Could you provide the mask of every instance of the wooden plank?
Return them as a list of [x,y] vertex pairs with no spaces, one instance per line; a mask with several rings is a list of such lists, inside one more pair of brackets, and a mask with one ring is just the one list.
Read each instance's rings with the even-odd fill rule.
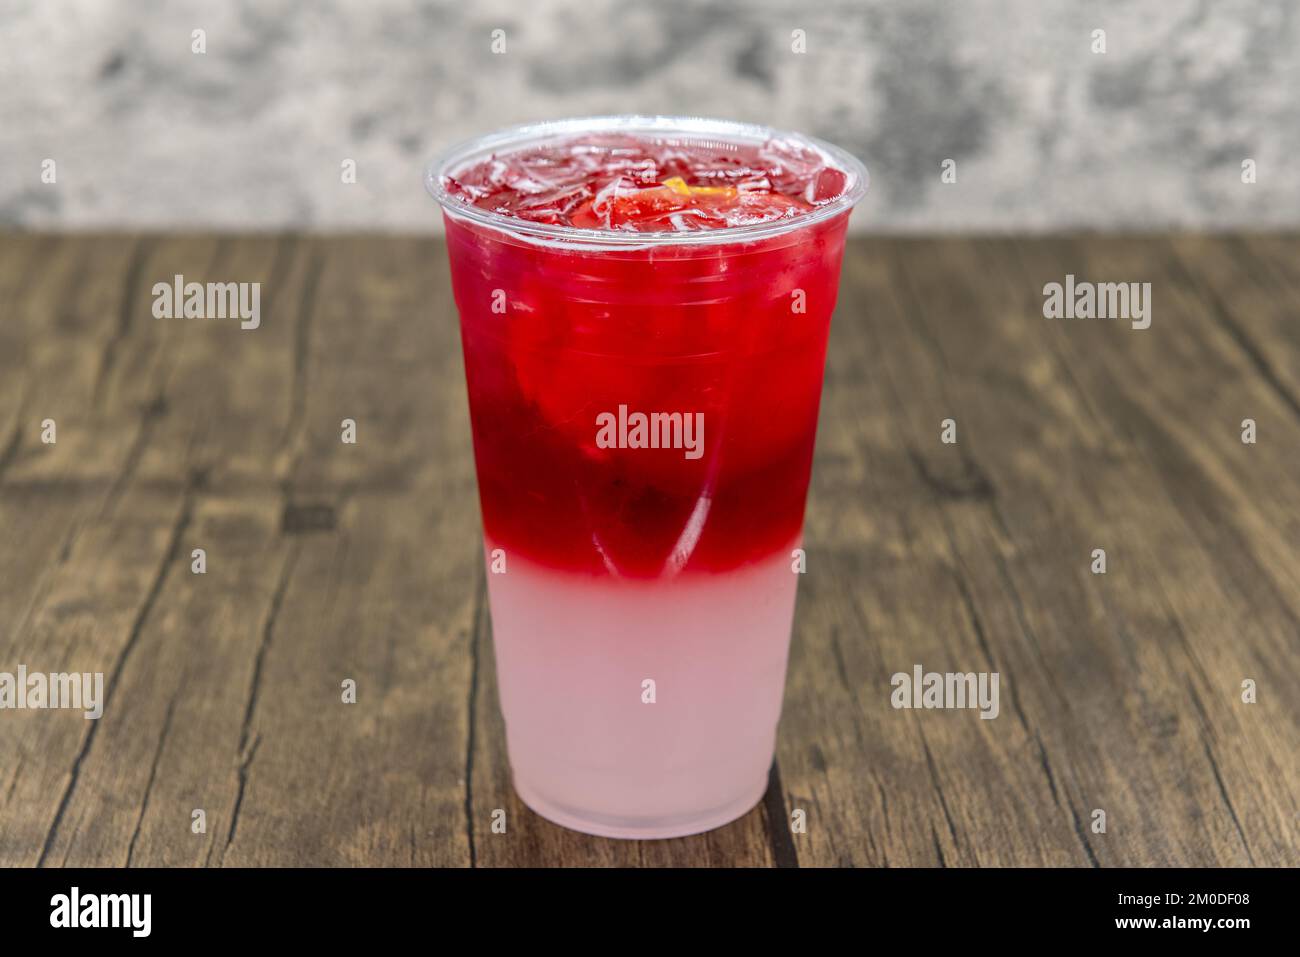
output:
[[[927,800],[920,776],[907,774],[922,749],[886,720],[884,697],[891,666],[870,667],[867,652],[891,655],[890,639],[901,632],[910,655],[926,663],[936,634],[963,634],[931,564],[947,563],[975,629],[1004,676],[1012,720],[996,722],[997,746],[983,749],[945,715],[922,714],[948,833],[956,847],[1022,863],[1033,853],[1020,834],[998,833],[1008,814],[1042,846],[1038,859],[1115,863],[1250,863],[1264,850],[1277,863],[1287,840],[1290,801],[1275,787],[1252,811],[1254,834],[1239,827],[1241,799],[1224,798],[1228,784],[1278,772],[1287,745],[1294,754],[1295,719],[1258,712],[1277,727],[1268,738],[1233,737],[1257,768],[1226,773],[1214,743],[1235,728],[1225,709],[1226,681],[1208,682],[1199,656],[1185,651],[1187,623],[1172,616],[1169,596],[1145,586],[1151,552],[1199,556],[1173,505],[1142,494],[1161,481],[1133,444],[1123,407],[1080,388],[1073,367],[1088,360],[1084,349],[1064,368],[1041,318],[1041,279],[997,278],[1010,260],[1006,244],[955,242],[883,243],[846,264],[847,312],[877,336],[874,350],[853,352],[852,335],[832,351],[830,401],[846,379],[892,382],[893,397],[860,393],[856,411],[827,409],[810,512],[810,541],[829,532],[856,568],[818,596],[810,615],[832,619],[813,631],[836,636],[842,666],[841,699],[820,721],[830,744],[803,761],[784,746],[781,761],[794,805],[805,787],[840,815],[822,842],[811,829],[801,863],[836,863],[853,858],[836,845],[860,828],[882,840],[892,832],[885,807]],[[834,682],[810,668],[812,690],[802,691],[796,656],[783,735],[804,708],[836,700]],[[944,517],[941,523],[919,521],[894,479],[907,456],[917,464],[911,482],[930,489]],[[1086,573],[1091,548],[1106,543],[1133,571],[1097,578]],[[958,419],[960,442],[947,451],[938,441],[939,421],[949,415]],[[827,453],[846,484],[821,501]],[[1086,828],[1092,808],[1105,808],[1114,823],[1104,837]],[[1045,273],[1063,279],[1070,256],[1043,253]],[[925,862],[924,844],[913,835],[901,853],[904,863]],[[893,442],[875,409],[884,407],[899,426]],[[838,742],[847,721],[857,725],[857,741],[846,747]],[[1157,363],[1133,382],[1177,374]],[[1179,592],[1173,600],[1209,612],[1195,594]],[[943,826],[935,822],[935,844],[950,863]],[[865,740],[878,752],[876,769],[864,765]],[[856,465],[865,457],[875,468],[881,488]],[[1294,662],[1295,653],[1271,641],[1269,651]],[[864,484],[873,513],[858,519]],[[898,594],[904,614],[893,616],[886,596]],[[812,739],[820,730],[811,722],[793,738]],[[1276,461],[1262,475],[1286,475]],[[872,773],[889,778],[872,792]],[[972,671],[968,651],[956,667]],[[854,718],[855,696],[867,715]],[[852,622],[853,605],[868,608]],[[810,570],[808,585],[825,586]],[[908,575],[892,575],[901,559]]]
[[[1162,863],[1294,864],[1297,842],[1297,752],[1300,748],[1296,711],[1300,630],[1296,626],[1297,577],[1293,534],[1297,502],[1294,467],[1300,432],[1282,400],[1176,266],[1168,244],[1160,240],[1110,240],[1061,244],[1049,267],[1043,245],[1021,246],[1027,281],[1018,287],[1041,290],[1043,279],[1069,262],[1081,276],[1152,281],[1157,311],[1150,330],[1139,332],[1102,323],[1046,327],[1077,382],[1104,416],[1124,431],[1136,462],[1131,479],[1108,483],[1109,471],[1094,468],[1088,481],[1112,517],[1112,540],[1125,542],[1124,565],[1105,576],[1111,613],[1145,691],[1137,712],[1148,719],[1132,729],[1150,779],[1168,782],[1141,805],[1148,845],[1174,844]],[[1274,429],[1271,445],[1243,446],[1238,425],[1243,409],[1252,409]],[[1241,681],[1250,676],[1269,689],[1253,706],[1241,702]],[[1142,860],[1135,848],[1124,862]]]
[[[35,303],[54,294],[63,263],[73,262],[72,248],[55,239],[22,235],[4,237],[0,255],[0,470],[0,484],[9,480],[10,491],[0,499],[0,527],[9,546],[0,549],[0,603],[0,649],[31,613],[34,597],[43,591],[43,582],[60,554],[64,537],[70,532],[83,505],[75,496],[63,496],[43,514],[13,490],[12,474],[22,467],[22,460],[46,452],[50,447],[41,444],[41,421],[49,415],[44,395],[32,395],[32,405],[27,398],[46,381],[46,370],[38,366],[30,345],[29,316],[41,309]],[[0,766],[16,766],[11,755]]]
[[[1012,708],[1015,686],[1003,698],[1000,718],[982,721],[976,714],[894,710],[890,677],[918,665],[933,671],[1031,671],[1004,647],[1004,622],[979,609],[956,538],[961,527],[991,523],[988,481],[961,446],[940,444],[941,419],[969,414],[947,390],[953,368],[929,341],[913,300],[898,285],[901,274],[888,242],[858,243],[847,260],[833,340],[807,529],[810,567],[802,588],[780,745],[781,764],[791,807],[811,807],[808,834],[796,837],[801,865],[1086,864],[1087,855],[1045,760],[1039,727]],[[985,318],[968,306],[964,314],[974,326]]]
[[[990,644],[1006,657],[1007,686],[1022,722],[1035,730],[1043,769],[1090,863],[1159,864],[1193,854],[1204,844],[1201,833],[1167,826],[1186,813],[1186,801],[1170,787],[1149,788],[1146,777],[1132,775],[1133,766],[1153,767],[1151,778],[1165,782],[1177,780],[1177,753],[1146,733],[1153,717],[1165,729],[1180,700],[1160,662],[1138,664],[1128,633],[1140,623],[1137,582],[1131,597],[1116,586],[1132,579],[1123,529],[1137,526],[1107,521],[1105,510],[1149,481],[1133,468],[1108,419],[1093,423],[1091,397],[1077,392],[1046,346],[1039,286],[1020,286],[1001,278],[992,265],[1006,257],[1006,246],[936,245],[904,263],[921,300],[920,313],[950,365],[947,383],[966,429],[965,450],[989,481],[987,524],[962,526],[958,539],[975,606],[988,625]],[[1089,575],[1092,548],[1105,547],[1116,565],[1105,578]],[[969,303],[981,318],[973,323],[944,321]],[[1204,804],[1216,798],[1207,774],[1193,800]],[[1107,833],[1097,835],[1090,825],[1097,809],[1107,814]],[[944,283],[921,288],[922,275],[942,274]]]
[[[154,332],[168,338],[167,363],[158,383],[166,410],[154,428],[153,442],[142,454],[141,475],[149,480],[166,466],[166,449],[184,449],[187,508],[174,572],[161,590],[155,610],[140,636],[139,667],[128,671],[123,682],[145,706],[131,709],[137,763],[146,770],[141,799],[125,843],[107,823],[106,854],[123,845],[130,865],[195,865],[219,859],[230,838],[253,747],[245,740],[248,692],[260,663],[259,655],[283,596],[281,572],[293,555],[293,544],[281,537],[282,492],[269,474],[247,452],[271,448],[282,432],[288,403],[284,372],[291,349],[294,302],[305,281],[305,259],[292,241],[269,238],[219,242],[206,263],[185,278],[263,282],[265,293],[262,328],[245,332],[229,322],[158,320]],[[126,745],[126,731],[107,739],[101,752],[111,758]],[[204,548],[208,570],[202,575],[191,574],[191,550]],[[190,829],[195,809],[204,811],[206,829],[197,835]],[[119,367],[129,370],[137,361],[137,350],[122,354]],[[166,281],[175,273],[163,272],[154,276]]]
[[[45,671],[104,672],[105,716],[90,722],[71,712],[27,712],[14,715],[21,766],[9,783],[3,818],[3,857],[19,863],[55,863],[68,858],[72,837],[83,825],[106,828],[99,837],[125,853],[125,821],[130,815],[131,798],[123,799],[111,775],[135,768],[104,765],[93,747],[102,729],[128,727],[135,709],[113,705],[124,700],[119,687],[167,576],[185,514],[184,450],[175,446],[161,457],[168,467],[147,486],[134,487],[152,415],[142,403],[155,384],[150,376],[131,377],[119,394],[96,399],[104,342],[129,339],[139,316],[123,307],[128,289],[106,310],[103,297],[80,291],[77,279],[94,274],[92,289],[104,284],[113,267],[96,259],[112,243],[68,241],[74,267],[57,271],[69,288],[25,303],[34,327],[41,330],[30,353],[37,382],[28,400],[59,423],[58,441],[13,461],[0,488],[6,508],[29,508],[44,519],[33,527],[57,530],[60,540],[58,559],[46,566],[47,578],[33,590],[30,607],[4,636],[3,659]],[[169,244],[163,264],[186,268],[207,260],[215,246],[209,239]],[[77,501],[70,535],[59,528],[60,501]],[[140,333],[137,340],[164,368],[162,340]],[[128,490],[136,491],[129,512],[117,508]],[[112,329],[97,337],[87,332],[104,326]],[[135,270],[133,284],[145,282],[143,271]],[[94,816],[101,808],[112,821]]]
[[[258,749],[244,763],[244,786],[237,831],[218,861],[225,864],[310,863],[385,865],[462,865],[470,863],[464,784],[474,584],[481,557],[473,498],[473,480],[457,328],[445,320],[450,299],[432,243],[370,239],[328,241],[315,294],[293,337],[289,398],[280,449],[267,460],[284,484],[287,514],[318,517],[289,523],[334,527],[300,534],[291,563],[282,567],[283,590],[274,627],[268,630],[250,700],[242,750]],[[357,421],[357,445],[340,442],[343,418]],[[357,704],[341,703],[343,680],[356,681]]]

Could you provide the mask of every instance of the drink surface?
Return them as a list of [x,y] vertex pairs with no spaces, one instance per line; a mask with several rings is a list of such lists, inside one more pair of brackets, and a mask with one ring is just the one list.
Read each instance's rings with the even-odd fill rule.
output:
[[772,139],[760,144],[728,142],[717,139],[658,138],[612,133],[548,142],[492,156],[443,179],[449,194],[478,208],[533,222],[582,228],[639,232],[694,231],[769,222],[799,216],[838,198],[844,191],[848,177],[812,148],[790,140]]

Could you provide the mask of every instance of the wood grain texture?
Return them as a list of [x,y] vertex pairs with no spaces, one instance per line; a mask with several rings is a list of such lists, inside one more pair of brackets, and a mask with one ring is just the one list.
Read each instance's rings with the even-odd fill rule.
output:
[[[104,671],[108,701],[98,722],[67,711],[0,711],[0,865],[791,866],[1300,864],[1300,240],[1297,236],[854,240],[848,252],[830,351],[786,701],[769,795],[748,816],[709,834],[674,841],[622,842],[577,835],[537,818],[512,793],[496,689],[462,367],[443,248],[434,241],[364,237],[0,236],[0,670]],[[154,320],[150,288],[176,274],[263,283],[261,329],[218,321]],[[1065,278],[1153,283],[1153,325],[1042,319],[1043,286]],[[894,710],[889,678],[918,664],[932,671],[998,671],[1002,713]],[[206,549],[207,574],[191,574],[191,549]],[[1092,549],[1107,550],[1107,574],[1090,573]],[[357,421],[357,444],[339,442],[342,419]],[[1257,421],[1258,443],[1241,443],[1241,419]],[[40,443],[44,418],[57,420],[57,444]],[[939,441],[945,418],[957,422],[957,443]],[[1241,702],[1245,678],[1258,683],[1258,702]],[[357,682],[357,704],[340,700],[346,679]],[[793,811],[806,813],[807,832],[790,833]],[[206,812],[206,832],[191,832],[193,810]],[[1106,811],[1106,833],[1091,828],[1095,809]]]

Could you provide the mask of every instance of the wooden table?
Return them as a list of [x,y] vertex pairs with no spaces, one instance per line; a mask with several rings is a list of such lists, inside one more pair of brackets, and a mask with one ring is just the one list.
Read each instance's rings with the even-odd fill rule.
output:
[[[0,240],[0,670],[104,671],[108,703],[99,722],[68,711],[0,711],[0,865],[1297,865],[1300,850],[1300,237],[854,240],[848,253],[830,355],[807,527],[808,571],[802,579],[776,769],[765,802],[738,822],[702,837],[624,843],[569,833],[533,815],[512,795],[497,699],[460,352],[443,248],[433,239],[8,235]],[[153,318],[151,287],[173,278],[262,282],[262,327],[242,332],[233,321]],[[1042,318],[1044,284],[1066,277],[1153,283],[1153,324]],[[924,669],[1000,673],[1001,714],[893,709],[890,675]],[[357,421],[356,445],[340,442],[342,419]],[[206,550],[206,574],[192,574],[192,549]],[[794,809],[806,812],[806,834],[787,827]],[[341,702],[344,679],[357,682],[356,704]],[[1095,548],[1106,549],[1107,573],[1092,573]],[[1256,420],[1257,442],[1242,443],[1244,418]],[[946,418],[956,421],[957,443],[940,441]],[[43,420],[55,420],[56,443],[41,442]],[[506,834],[491,830],[496,808],[506,811]],[[1244,679],[1255,681],[1257,702],[1242,702]]]

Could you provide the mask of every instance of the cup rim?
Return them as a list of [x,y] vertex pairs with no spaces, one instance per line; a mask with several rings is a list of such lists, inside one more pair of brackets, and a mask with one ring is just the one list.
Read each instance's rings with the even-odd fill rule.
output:
[[[426,188],[448,216],[469,221],[527,239],[573,247],[645,247],[730,244],[763,240],[820,223],[847,212],[867,193],[870,177],[864,164],[846,150],[816,138],[758,124],[693,116],[625,114],[563,119],[520,124],[458,142],[437,155],[425,168],[424,180]],[[447,191],[443,177],[497,152],[509,152],[546,139],[586,132],[618,132],[711,136],[751,143],[775,139],[789,140],[814,150],[849,178],[841,195],[809,213],[762,223],[689,232],[634,233],[531,222],[470,205]]]

